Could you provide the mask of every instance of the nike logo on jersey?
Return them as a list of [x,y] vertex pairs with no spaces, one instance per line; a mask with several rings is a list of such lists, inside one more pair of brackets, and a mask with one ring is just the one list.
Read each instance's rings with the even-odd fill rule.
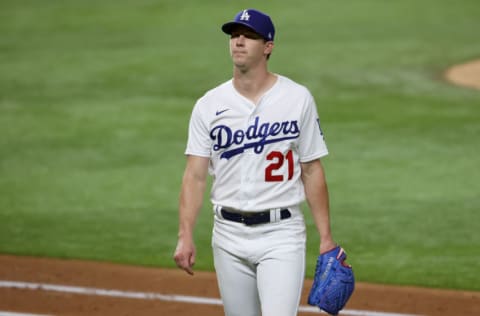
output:
[[223,110],[217,110],[216,112],[216,116],[217,116],[229,110],[230,109],[225,109]]
[[[297,138],[299,137],[300,131],[296,120],[279,122],[267,122],[260,124],[259,121],[259,117],[257,116],[253,124],[249,125],[245,130],[240,129],[234,130],[225,125],[218,125],[213,128],[210,133],[210,138],[214,141],[213,150],[218,151],[222,149],[227,149],[220,156],[220,158],[230,159],[232,157],[242,153],[247,149],[253,148],[255,153],[258,154],[262,153],[265,145],[269,144]],[[233,145],[238,145],[236,148],[230,149]]]

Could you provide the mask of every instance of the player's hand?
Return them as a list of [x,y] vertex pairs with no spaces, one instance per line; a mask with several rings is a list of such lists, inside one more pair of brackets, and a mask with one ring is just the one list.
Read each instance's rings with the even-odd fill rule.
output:
[[174,259],[178,267],[182,269],[188,273],[188,274],[193,275],[193,266],[195,263],[195,259],[196,251],[195,246],[191,238],[179,238],[176,249],[174,255]]

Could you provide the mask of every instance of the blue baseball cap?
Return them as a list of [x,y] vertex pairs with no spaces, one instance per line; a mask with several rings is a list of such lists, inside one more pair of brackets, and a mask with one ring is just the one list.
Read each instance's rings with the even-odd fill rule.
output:
[[222,27],[222,31],[227,34],[231,34],[233,28],[237,25],[242,25],[247,27],[251,29],[263,37],[267,41],[274,41],[275,29],[273,23],[270,17],[266,14],[257,10],[253,9],[246,9],[239,12],[235,17],[233,21],[225,23]]

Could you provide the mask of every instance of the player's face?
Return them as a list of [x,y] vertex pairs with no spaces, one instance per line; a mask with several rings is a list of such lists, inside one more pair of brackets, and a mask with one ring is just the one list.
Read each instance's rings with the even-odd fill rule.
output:
[[237,26],[231,31],[230,47],[230,51],[234,64],[238,67],[245,67],[260,60],[265,60],[266,55],[270,54],[273,47],[273,42],[264,40],[262,36],[248,28],[243,26]]

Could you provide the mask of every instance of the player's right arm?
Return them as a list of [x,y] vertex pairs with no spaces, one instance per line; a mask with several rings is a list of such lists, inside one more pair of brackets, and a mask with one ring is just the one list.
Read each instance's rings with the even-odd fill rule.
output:
[[203,198],[205,190],[208,171],[209,158],[197,156],[188,155],[181,188],[179,203],[179,228],[177,245],[174,256],[174,259],[178,267],[186,271],[188,274],[193,275],[193,266],[195,262],[195,258],[196,252],[193,237],[193,230],[199,213],[203,203]]

